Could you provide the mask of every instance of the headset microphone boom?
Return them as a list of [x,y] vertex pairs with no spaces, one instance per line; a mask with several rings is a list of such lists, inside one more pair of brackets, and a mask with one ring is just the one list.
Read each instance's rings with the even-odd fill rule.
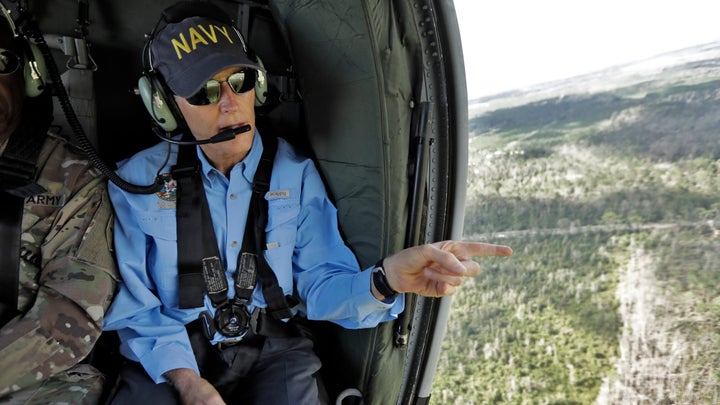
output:
[[228,141],[233,139],[239,134],[250,131],[253,128],[249,125],[244,125],[239,127],[229,128],[222,131],[205,140],[176,140],[168,137],[163,134],[154,127],[153,129],[156,135],[164,141],[169,143],[183,146],[194,145],[213,144]]

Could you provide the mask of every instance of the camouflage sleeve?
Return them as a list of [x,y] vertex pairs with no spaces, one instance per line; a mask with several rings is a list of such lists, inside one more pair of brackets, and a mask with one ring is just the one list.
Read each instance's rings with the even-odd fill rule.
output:
[[0,332],[0,371],[0,394],[22,389],[61,371],[68,369],[87,356],[100,334],[104,315],[112,300],[118,279],[111,241],[112,211],[107,192],[107,185],[104,179],[98,178],[89,182],[66,203],[59,214],[42,246],[42,270],[38,281],[39,285],[38,295],[32,307],[26,314],[11,321]]

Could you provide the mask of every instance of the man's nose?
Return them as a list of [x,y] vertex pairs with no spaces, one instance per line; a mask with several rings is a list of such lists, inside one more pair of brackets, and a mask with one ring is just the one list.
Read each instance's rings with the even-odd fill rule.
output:
[[221,82],[221,93],[219,101],[220,107],[222,111],[233,111],[237,109],[238,105],[238,101],[236,97],[236,93],[231,89],[230,85],[226,82]]

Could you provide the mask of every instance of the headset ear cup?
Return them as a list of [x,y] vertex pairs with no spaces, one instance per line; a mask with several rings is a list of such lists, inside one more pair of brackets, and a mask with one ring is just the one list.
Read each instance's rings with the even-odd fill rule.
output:
[[177,120],[168,101],[163,94],[161,84],[157,83],[157,79],[144,74],[138,81],[138,89],[141,97],[146,108],[157,125],[167,132],[172,132],[178,128]]
[[46,86],[45,79],[48,75],[44,57],[38,47],[34,44],[27,41],[23,41],[26,43],[26,55],[24,65],[25,92],[28,97],[37,97],[44,91]]
[[[260,107],[266,102],[268,89],[267,74],[262,71],[258,71],[255,87],[255,107]],[[257,55],[253,55],[260,66],[264,69],[264,65],[261,60]]]

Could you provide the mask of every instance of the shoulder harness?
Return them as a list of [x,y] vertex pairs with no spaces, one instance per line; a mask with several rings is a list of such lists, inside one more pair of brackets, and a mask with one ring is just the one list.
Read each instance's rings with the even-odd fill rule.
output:
[[179,308],[194,308],[203,306],[203,296],[207,293],[214,307],[219,310],[228,305],[241,306],[250,304],[258,275],[262,284],[263,295],[268,306],[266,310],[274,319],[284,319],[292,317],[289,304],[294,298],[286,297],[264,255],[266,240],[265,229],[268,219],[268,203],[265,196],[269,189],[273,163],[277,148],[277,139],[273,137],[262,137],[263,152],[252,183],[252,192],[241,252],[239,256],[235,280],[235,298],[230,302],[227,295],[228,286],[212,224],[210,212],[203,185],[199,161],[195,147],[180,147],[177,164],[171,169],[171,175],[177,182],[177,207],[176,211],[178,250]]

